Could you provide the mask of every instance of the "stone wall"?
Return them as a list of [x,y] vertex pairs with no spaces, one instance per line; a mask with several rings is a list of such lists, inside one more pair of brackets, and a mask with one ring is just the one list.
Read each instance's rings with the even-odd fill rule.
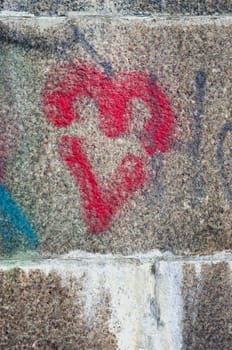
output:
[[232,338],[231,290],[232,202],[232,130],[231,107],[232,32],[231,5],[230,1],[131,1],[127,2],[99,1],[23,1],[2,1],[0,5],[0,138],[0,326],[2,330],[0,349],[114,349],[127,350],[230,349]]
[[72,0],[74,1],[66,0],[25,0],[21,1],[17,0],[1,0],[0,6],[3,10],[18,11],[25,11],[37,15],[42,15],[46,14],[53,15],[65,15],[68,11],[89,12],[94,12],[99,14],[130,15],[151,15],[155,14],[194,15],[231,14],[232,10],[232,5],[230,0],[183,0],[131,0],[127,1],[121,0],[117,1],[109,0]]

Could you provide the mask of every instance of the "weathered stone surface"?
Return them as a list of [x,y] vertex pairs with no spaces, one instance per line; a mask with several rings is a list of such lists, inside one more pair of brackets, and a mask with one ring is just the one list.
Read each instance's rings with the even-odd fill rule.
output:
[[231,281],[231,254],[220,254],[201,258],[177,257],[170,254],[155,253],[134,255],[129,257],[73,252],[58,258],[40,260],[36,257],[26,256],[0,262],[0,324],[1,330],[0,349],[32,349],[76,349],[78,343],[78,349],[161,350],[171,349],[180,350],[230,349],[231,345],[232,302]]
[[217,1],[219,0],[196,0],[198,1],[190,0],[191,1],[185,0],[168,0],[166,1],[165,2],[165,11],[168,13],[173,14],[180,13],[178,14],[197,15],[204,15],[221,14],[226,13],[231,14],[232,12],[232,5],[231,1],[223,0]]
[[[157,262],[157,260],[152,268],[155,279],[155,292],[156,308],[158,317],[160,333],[162,328],[168,322],[164,320],[165,314],[165,310],[170,308],[171,304],[175,309],[171,323],[173,328],[178,322],[181,326],[181,332],[177,332],[178,336],[174,337],[175,341],[170,348],[184,350],[227,349],[231,349],[232,335],[231,329],[232,319],[232,314],[231,309],[232,305],[231,278],[231,256],[222,255],[212,256],[203,259],[199,258],[195,258],[187,261],[180,258]],[[169,293],[165,285],[165,280],[172,280],[172,290],[173,300],[166,298],[166,308],[163,307],[165,298]],[[166,349],[163,343],[156,349]]]
[[192,350],[198,349],[201,350],[207,349],[214,350],[222,349],[227,350],[231,349],[232,339],[232,299],[231,276],[231,266],[226,262],[210,263],[186,264],[184,268],[183,292],[184,302],[183,333],[183,349]]
[[[182,279],[182,266],[180,262],[169,261],[161,262],[162,256],[159,252],[149,255],[135,255],[130,257],[94,254],[79,252],[73,252],[61,257],[50,259],[40,259],[36,256],[24,255],[10,259],[0,261],[0,324],[1,328],[0,349],[47,349],[81,349],[90,350],[94,349],[145,350],[161,350],[170,349],[181,350],[182,332],[182,309],[183,305],[181,293]],[[158,259],[153,268],[154,259]],[[166,255],[171,258],[171,254]]]
[[108,0],[90,0],[86,1],[82,0],[81,1],[59,0],[54,1],[50,0],[31,0],[27,1],[25,0],[21,1],[17,0],[1,0],[0,4],[0,8],[4,10],[19,11],[29,12],[38,15],[42,15],[46,14],[53,15],[64,15],[69,11],[104,13],[131,15],[149,15],[158,13],[173,14],[201,15],[224,14],[232,13],[232,5],[230,0],[190,0],[192,1],[184,0],[168,0],[164,1],[158,0],[132,0],[128,1],[122,0],[118,1]]
[[88,12],[115,14],[149,14],[155,12],[160,12],[162,7],[161,0],[149,1],[143,1],[139,0],[133,1],[126,1],[122,0],[118,1],[92,0],[84,1],[86,0],[76,1],[65,0],[63,1],[40,0],[34,1],[19,1],[3,1],[2,5],[2,9],[6,10],[23,11],[29,12],[38,15],[44,14],[55,15],[64,15],[69,11]]
[[[232,70],[231,52],[231,19],[152,20],[138,19],[134,20],[107,18],[80,17],[65,19],[33,18],[13,20],[2,19],[0,28],[1,46],[0,62],[2,82],[0,88],[1,101],[0,112],[3,127],[1,168],[2,186],[2,227],[9,226],[9,231],[2,233],[2,253],[25,247],[37,248],[42,252],[66,252],[76,248],[96,252],[121,252],[125,254],[135,251],[147,251],[156,248],[189,254],[211,252],[215,250],[231,249],[231,207],[232,194],[231,185],[231,77],[228,73]],[[132,114],[130,109],[123,112],[121,106],[136,96],[141,98],[133,102]],[[13,200],[24,215],[17,214],[18,221],[11,223],[16,210]],[[153,123],[145,124],[152,116]],[[76,122],[70,123],[72,118],[76,118]],[[78,110],[81,117],[78,123]],[[136,72],[131,75],[124,72]]]
[[0,344],[0,349],[41,349],[45,350],[60,349],[90,349],[108,349],[110,350],[117,349],[116,339],[109,329],[108,321],[110,316],[109,309],[109,300],[107,295],[102,299],[100,304],[91,311],[96,314],[90,325],[86,317],[84,297],[82,293],[82,280],[77,280],[71,277],[63,281],[61,276],[54,272],[45,273],[39,270],[31,270],[27,272],[17,268],[4,271],[0,271],[0,327],[1,331]]

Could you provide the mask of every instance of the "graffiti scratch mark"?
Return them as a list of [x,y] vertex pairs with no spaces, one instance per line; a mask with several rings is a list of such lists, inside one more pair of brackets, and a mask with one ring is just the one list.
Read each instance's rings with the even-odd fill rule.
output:
[[81,32],[77,25],[76,25],[72,23],[68,23],[69,27],[73,30],[74,36],[74,40],[75,42],[79,42],[82,46],[91,56],[95,61],[98,64],[103,67],[103,68],[105,72],[109,77],[113,76],[114,72],[114,70],[111,63],[108,61],[107,61],[100,56],[98,52],[89,42],[86,38],[83,32]]
[[[112,76],[114,74],[114,70],[111,63],[103,58],[101,56],[91,43],[87,40],[85,35],[73,21],[67,21],[65,27],[66,31],[64,31],[64,38],[59,38],[54,35],[49,39],[47,34],[41,33],[30,32],[30,36],[27,31],[23,32],[18,29],[9,28],[6,24],[0,22],[0,33],[1,41],[14,44],[20,46],[26,50],[34,49],[44,53],[48,55],[56,55],[56,57],[62,59],[67,58],[67,52],[75,43],[79,43],[90,55],[94,59],[96,63],[100,65],[108,76]],[[70,28],[73,35],[70,36]]]
[[227,176],[225,166],[224,151],[223,149],[224,143],[228,133],[231,132],[232,132],[232,122],[230,121],[223,126],[218,135],[218,140],[219,140],[218,144],[217,153],[217,159],[220,169],[220,171],[223,182],[224,187],[227,194],[230,200],[232,200],[232,185],[229,181]]
[[192,202],[192,206],[196,206],[205,196],[205,183],[203,178],[201,174],[200,152],[200,145],[202,137],[202,124],[204,109],[205,88],[206,82],[206,73],[200,70],[197,72],[195,77],[196,93],[195,101],[196,105],[196,109],[194,115],[195,124],[193,140],[191,144],[191,153],[193,161],[193,168],[195,169],[195,173],[192,179],[193,193]]

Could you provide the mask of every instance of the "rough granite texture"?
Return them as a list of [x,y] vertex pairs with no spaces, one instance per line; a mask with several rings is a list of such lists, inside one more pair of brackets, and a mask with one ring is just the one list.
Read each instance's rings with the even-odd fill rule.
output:
[[232,342],[232,301],[231,278],[231,267],[224,261],[219,263],[205,264],[199,265],[200,270],[197,274],[193,264],[186,264],[184,268],[183,295],[185,303],[184,305],[183,332],[183,349],[190,350],[203,350],[207,349],[214,350],[230,350]]
[[[0,349],[82,350],[149,350],[222,350],[230,350],[232,342],[231,256],[223,251],[232,249],[232,115],[231,111],[232,29],[232,2],[224,0],[190,1],[103,1],[0,0],[0,10],[23,11],[31,14],[14,14],[0,13],[0,259]],[[191,257],[192,254],[210,254],[216,251],[222,252],[208,257]],[[51,257],[51,253],[64,253],[77,250],[64,257]],[[168,250],[175,254],[155,252],[153,261],[152,249]],[[21,252],[29,249],[38,251],[28,255]],[[88,254],[84,251],[113,254],[106,255]],[[217,15],[209,17],[189,17],[189,15]],[[136,254],[124,257],[115,254]],[[38,253],[49,256],[43,260]],[[31,265],[30,256],[36,258]]]
[[60,350],[74,350],[78,349],[87,350],[117,349],[115,336],[108,330],[109,308],[109,298],[106,296],[101,305],[95,309],[96,315],[94,322],[89,325],[84,312],[84,298],[81,291],[82,281],[78,281],[70,277],[70,279],[65,281],[56,273],[52,273],[46,274],[38,270],[32,270],[27,273],[17,268],[0,273],[0,327],[1,331],[0,342],[0,349],[4,350],[8,349],[13,350],[23,349]]
[[72,1],[68,0],[22,0],[24,1],[16,0],[1,0],[0,5],[0,9],[15,11],[26,11],[38,15],[42,15],[46,14],[53,15],[65,15],[69,11],[90,12],[110,14],[131,15],[150,15],[158,13],[171,14],[201,15],[224,14],[228,14],[232,13],[232,4],[230,0],[164,0],[166,1],[158,0],[131,0],[127,1],[123,0],[118,1],[108,0],[76,0]]
[[[1,162],[2,182],[26,215],[40,239],[39,251],[46,253],[54,252],[61,253],[76,249],[105,253],[109,252],[126,254],[136,251],[144,252],[156,248],[185,254],[206,253],[232,248],[231,234],[232,230],[231,149],[231,92],[232,47],[231,42],[232,28],[230,19],[219,20],[192,19],[178,20],[134,20],[107,18],[95,18],[86,16],[75,19],[45,19],[0,20],[0,45],[0,94],[1,98],[0,117],[7,126],[2,137],[6,139],[6,149]],[[73,101],[74,113],[78,110],[82,119],[60,129],[48,119],[49,110],[44,107],[44,91],[57,89],[60,83],[66,83],[65,89],[72,89],[73,79],[63,77],[70,61],[77,66],[83,64],[92,67],[105,77],[102,85],[108,86],[111,79],[123,80],[123,72],[136,72],[150,77],[151,86],[156,82],[163,90],[175,115],[175,124],[169,148],[150,156],[139,141],[139,135],[150,115],[148,104],[140,99],[133,102],[131,128],[127,133],[115,138],[107,137],[99,127],[97,103],[87,97]],[[122,159],[129,153],[144,159],[147,181],[120,208],[112,218],[112,223],[106,231],[96,235],[90,233],[88,228],[94,215],[85,216],[80,188],[64,160],[60,156],[59,145],[64,135],[73,135],[85,141],[84,151],[95,170],[98,181],[106,186],[108,192],[113,191],[110,180],[116,168],[120,166]],[[107,90],[100,102],[107,108],[113,104],[112,90]],[[85,74],[85,82],[92,79],[93,73]]]

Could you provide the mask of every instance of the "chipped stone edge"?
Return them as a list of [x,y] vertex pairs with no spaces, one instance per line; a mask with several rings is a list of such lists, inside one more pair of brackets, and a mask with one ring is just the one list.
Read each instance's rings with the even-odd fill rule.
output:
[[55,254],[47,255],[38,253],[40,252],[30,251],[22,251],[14,255],[10,256],[0,256],[0,267],[8,264],[13,265],[21,264],[25,262],[27,264],[46,261],[55,260],[64,262],[67,261],[75,261],[79,262],[83,264],[88,263],[98,264],[117,261],[131,263],[135,263],[138,265],[145,263],[153,263],[157,261],[167,261],[171,262],[178,261],[182,261],[188,263],[214,261],[212,262],[232,261],[232,250],[221,251],[217,251],[210,255],[176,255],[169,251],[152,250],[152,251],[145,253],[136,253],[128,255],[107,253],[105,254],[97,253],[93,253],[81,250],[73,250],[68,253],[64,254]]
[[84,12],[80,12],[70,11],[61,16],[57,15],[50,16],[43,14],[40,16],[36,16],[32,13],[28,12],[10,11],[6,10],[2,10],[0,13],[0,20],[14,19],[15,21],[19,21],[23,19],[27,21],[41,22],[46,21],[63,21],[73,19],[77,19],[84,18],[89,19],[94,18],[96,21],[96,17],[99,19],[106,19],[113,20],[113,19],[125,21],[136,21],[141,22],[146,25],[146,24],[159,25],[157,26],[166,25],[171,25],[175,24],[180,25],[199,25],[213,23],[217,25],[231,25],[232,21],[232,14],[214,15],[186,15],[176,14],[172,15],[167,13],[160,14],[144,15],[125,15],[110,13]]

